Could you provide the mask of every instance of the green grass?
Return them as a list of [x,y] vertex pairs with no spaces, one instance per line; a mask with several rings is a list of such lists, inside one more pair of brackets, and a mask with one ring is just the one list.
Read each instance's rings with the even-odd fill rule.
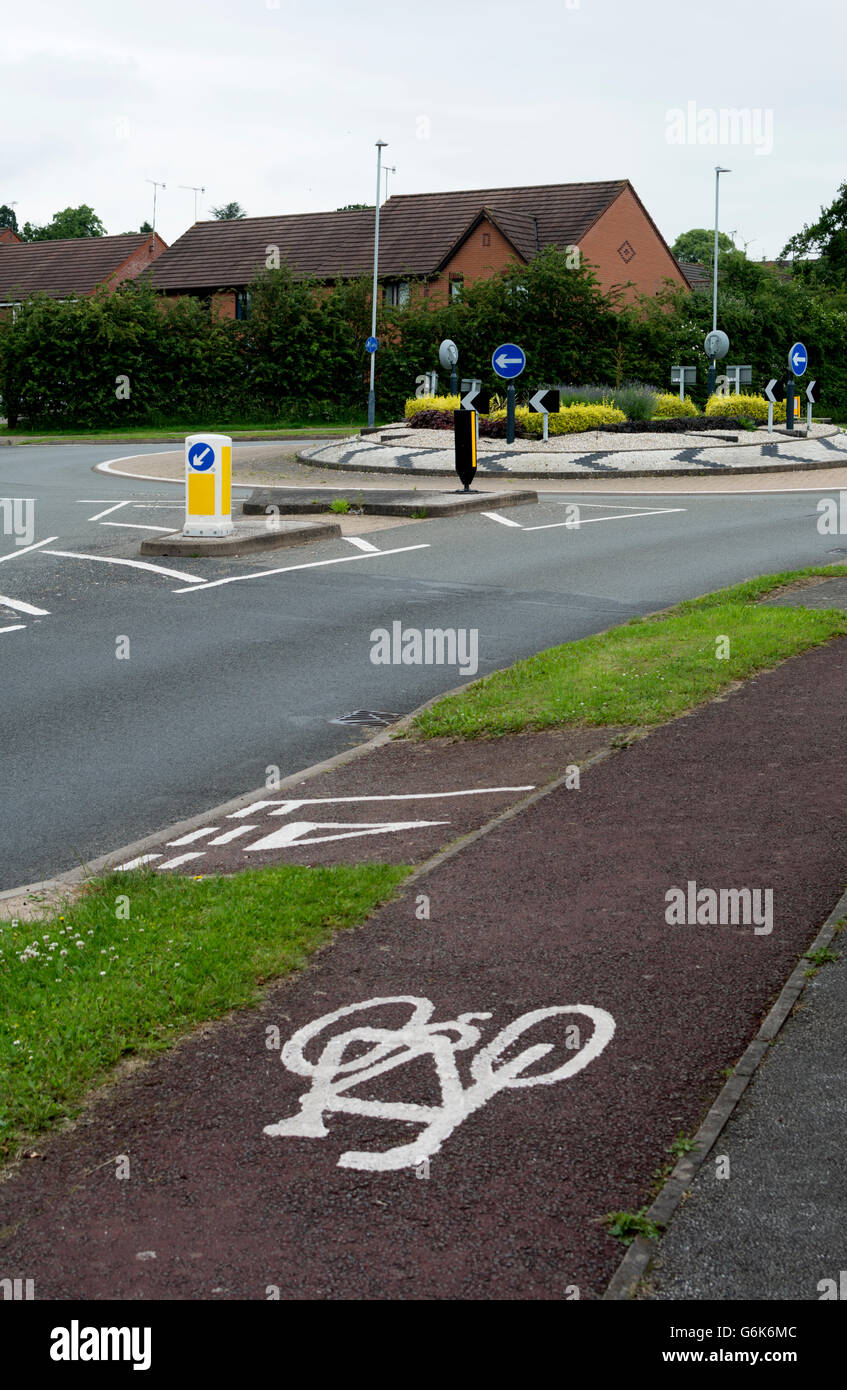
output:
[[[581,640],[554,647],[477,681],[457,694],[447,696],[416,717],[412,725],[412,737],[493,737],[565,724],[647,726],[664,722],[720,693],[732,683],[773,667],[794,655],[847,632],[847,614],[834,610],[757,606],[757,599],[804,575],[847,575],[847,566],[837,565],[764,576],[675,606],[671,609]],[[729,658],[717,659],[717,638],[729,637]]]
[[[44,923],[0,923],[0,1157],[10,1157],[21,1138],[73,1113],[80,1100],[124,1056],[160,1051],[192,1027],[258,1001],[262,983],[302,967],[311,953],[339,929],[359,923],[392,893],[409,870],[404,867],[370,864],[319,868],[284,866],[196,880],[135,871],[93,881],[87,894]],[[129,920],[116,916],[128,898]],[[38,953],[19,959],[35,941]]]
[[0,437],[17,442],[59,442],[69,441],[92,442],[163,442],[182,441],[187,434],[196,433],[202,428],[226,434],[236,440],[252,440],[307,437],[318,434],[329,437],[344,437],[358,431],[365,422],[359,421],[337,424],[319,423],[291,425],[285,424],[235,427],[226,423],[194,422],[166,427],[137,427],[126,429],[71,429],[39,430],[0,426]]

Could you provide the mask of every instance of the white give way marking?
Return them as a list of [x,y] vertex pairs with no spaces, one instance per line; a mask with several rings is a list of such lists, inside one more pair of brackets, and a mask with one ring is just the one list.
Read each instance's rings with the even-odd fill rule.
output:
[[[565,528],[578,531],[582,526],[595,522],[616,521],[687,511],[684,507],[646,509],[629,507],[622,511],[623,504],[598,504],[586,503],[580,502],[561,504],[566,506],[568,513],[568,519],[562,522],[527,526],[495,511],[481,512],[482,515],[505,526],[523,530],[528,532],[549,529]],[[622,514],[611,516],[583,517],[581,511],[586,508],[608,510],[616,509]]]
[[[491,1012],[465,1013],[440,1023],[429,1022],[435,1007],[429,999],[409,995],[373,998],[330,1012],[295,1032],[281,1050],[281,1061],[290,1072],[311,1078],[311,1089],[300,1097],[300,1113],[263,1128],[268,1136],[322,1138],[330,1134],[323,1121],[326,1113],[344,1113],[423,1125],[423,1130],[414,1141],[379,1152],[350,1150],[341,1154],[337,1166],[368,1171],[388,1171],[414,1166],[438,1152],[455,1128],[501,1090],[554,1084],[574,1076],[600,1055],[615,1034],[615,1021],[610,1013],[594,1006],[580,1004],[539,1008],[516,1018],[475,1054],[469,1068],[471,1084],[464,1087],[456,1063],[456,1053],[475,1048],[482,1034],[475,1024],[492,1018]],[[349,1095],[355,1087],[426,1055],[432,1059],[441,1092],[440,1104],[428,1105],[367,1099]],[[584,1041],[581,1026],[572,1022],[565,1030],[564,1046],[576,1052],[567,1061],[543,1073],[528,1070],[554,1049],[554,1043],[538,1041],[506,1060],[504,1056],[518,1039],[541,1022],[567,1015],[586,1018],[594,1025],[590,1037]],[[334,1033],[325,1042],[315,1061],[306,1060],[305,1049],[319,1035],[339,1021],[367,1011],[397,1006],[411,1009],[409,1020],[395,1028],[368,1026],[367,1021]],[[349,1048],[354,1054],[345,1060]]]
[[[447,820],[400,820],[389,822],[320,822],[297,820],[269,832],[255,823],[241,825],[218,834],[220,826],[212,825],[196,828],[167,843],[168,848],[180,848],[206,840],[204,848],[183,853],[174,858],[166,858],[161,851],[137,856],[115,867],[114,872],[128,871],[164,858],[156,868],[161,871],[177,868],[187,862],[203,857],[209,848],[224,845],[259,830],[261,838],[239,847],[246,853],[305,846],[330,841],[415,830],[449,824]],[[255,817],[265,811],[269,817],[287,816],[305,807],[451,798],[510,793],[522,793],[534,790],[534,784],[516,786],[466,789],[443,792],[384,794],[341,797],[260,800],[227,815],[226,819],[240,820]],[[330,833],[314,836],[313,831],[325,831]]]

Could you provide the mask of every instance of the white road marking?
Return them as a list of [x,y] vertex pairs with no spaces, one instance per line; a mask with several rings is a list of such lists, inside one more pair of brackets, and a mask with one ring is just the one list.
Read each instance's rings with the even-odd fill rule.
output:
[[168,846],[175,847],[190,844],[207,835],[214,834],[218,829],[217,825],[194,830],[177,839],[167,842]]
[[[47,551],[44,553],[64,558],[72,558],[143,569],[157,574],[182,580],[194,584],[204,584],[203,579],[183,572],[137,560],[121,559],[74,552]],[[174,592],[187,592],[187,590],[178,590]]]
[[215,846],[228,844],[235,839],[251,832],[259,828],[257,825],[244,825],[228,831],[209,841],[207,846]]
[[[353,822],[319,823],[308,821],[296,821],[288,824],[245,847],[247,853],[302,845],[308,846],[324,842],[382,834],[441,825],[448,825],[450,821],[405,821],[386,823]],[[311,831],[325,829],[342,832],[306,837]]]
[[178,867],[187,862],[200,857],[204,857],[205,851],[194,851],[181,855],[157,865],[157,871],[169,870]]
[[11,632],[19,630],[25,630],[27,625],[23,624],[17,624],[0,628],[0,633],[7,632]]
[[174,527],[163,527],[154,525],[134,523],[118,523],[105,521],[100,523],[102,526],[111,526],[126,529],[144,529],[150,531],[173,533]]
[[43,540],[25,547],[19,548],[4,555],[0,556],[0,562],[15,558],[49,544],[58,539],[58,536],[51,536]]
[[[616,1026],[613,1015],[601,1008],[585,1004],[557,1005],[531,1010],[514,1019],[475,1053],[467,1069],[470,1080],[466,1087],[454,1054],[477,1047],[483,1035],[475,1023],[493,1018],[491,1012],[466,1012],[453,1019],[431,1022],[435,1007],[427,997],[398,995],[372,998],[339,1008],[299,1028],[281,1048],[281,1062],[290,1072],[308,1079],[310,1088],[299,1096],[299,1112],[263,1128],[264,1135],[325,1138],[330,1134],[323,1115],[340,1113],[423,1126],[416,1138],[388,1149],[342,1152],[336,1166],[367,1171],[390,1171],[420,1166],[441,1149],[456,1127],[503,1089],[550,1085],[573,1077],[595,1060],[612,1040]],[[430,1104],[374,1098],[373,1079],[412,1062],[418,1069],[422,1058],[429,1058],[437,1080],[440,1103]],[[514,1043],[542,1021],[545,1031],[521,1051],[514,1052]],[[560,1063],[561,1047],[554,1052],[557,1031],[559,1042],[581,1041],[580,1049]],[[409,1018],[398,1026],[385,1027],[385,1005],[394,1024],[398,1004],[410,1008]],[[535,1064],[552,1051],[551,1069],[540,1072]],[[345,1033],[336,1028],[342,1018],[352,1025]],[[350,1094],[365,1083],[366,1094]],[[554,1032],[550,1023],[555,1017],[561,1028]],[[323,1032],[323,1045],[314,1041]],[[357,1049],[349,1061],[351,1044]],[[589,1036],[585,1018],[592,1024]],[[561,1027],[570,1014],[571,1022]]]
[[114,872],[133,870],[146,864],[154,860],[162,857],[161,853],[151,853],[136,857],[122,864],[115,867]]
[[481,513],[484,516],[505,526],[514,527],[522,529],[521,524],[494,511],[486,511]]
[[16,611],[34,616],[49,616],[49,611],[26,603],[20,600],[16,600],[0,595],[0,606],[6,606],[11,608]]
[[[169,478],[158,475],[150,475],[133,473],[111,466],[140,457],[148,457],[153,460],[157,457],[163,457],[181,452],[181,444],[175,440],[173,448],[160,450],[148,455],[130,454],[104,461],[94,466],[94,470],[115,477],[126,478],[132,480],[154,481],[161,484],[172,484],[185,487],[185,477]],[[233,494],[242,492],[251,493],[254,485],[233,483]],[[266,445],[262,442],[263,447],[275,447],[275,441],[268,441]],[[248,441],[236,441],[239,443]],[[101,499],[89,499],[95,501]]]
[[195,583],[191,589],[176,589],[172,591],[177,594],[200,591],[224,585],[318,567],[328,566],[371,558],[395,555],[429,547],[429,543],[422,544],[371,553],[340,557],[333,559],[296,565],[241,575],[237,575],[213,581]]
[[572,520],[560,523],[551,523],[521,528],[527,531],[536,531],[544,529],[555,529],[565,527],[576,531],[585,525],[600,522],[609,522],[623,520],[636,519],[642,516],[659,515],[686,511],[688,508],[667,508],[631,513],[621,516],[590,518],[580,518],[579,521]]
[[358,548],[364,552],[377,552],[379,548],[367,541],[359,537],[351,536],[341,537],[352,545]]
[[126,500],[115,503],[93,516],[88,518],[89,521],[97,521],[106,516],[119,509],[131,505],[130,500]]
[[536,789],[533,785],[509,786],[442,792],[391,794],[322,798],[309,798],[278,800],[262,800],[230,814],[226,818],[244,818],[267,807],[279,807],[269,814],[281,816],[307,805],[321,805],[378,802],[400,800],[442,798],[509,792],[523,792]]

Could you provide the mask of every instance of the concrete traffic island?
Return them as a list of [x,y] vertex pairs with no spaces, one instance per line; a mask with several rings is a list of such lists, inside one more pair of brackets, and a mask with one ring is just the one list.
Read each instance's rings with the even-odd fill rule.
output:
[[332,496],[304,497],[304,488],[288,489],[270,488],[257,489],[243,504],[243,515],[268,515],[268,508],[275,507],[282,513],[298,513],[311,514],[330,511],[334,501],[347,500],[350,513],[378,516],[393,516],[417,519],[452,516],[474,511],[538,503],[537,492],[533,490],[491,491],[479,492],[456,489],[449,491],[405,491],[392,492],[382,489],[334,489]]
[[263,515],[262,519],[238,518],[233,523],[233,532],[224,536],[185,536],[181,530],[142,542],[140,550],[141,555],[155,555],[193,557],[231,555],[237,556],[245,553],[298,546],[316,541],[334,540],[341,536],[341,527],[335,522],[310,522],[295,520],[282,520],[278,517]]
[[[552,437],[549,441],[518,439],[508,446],[503,439],[479,439],[477,478],[572,479],[591,477],[623,478],[753,474],[829,469],[847,465],[847,441],[840,426],[816,421],[808,433],[803,426],[791,431],[780,427],[769,434],[765,426],[752,431],[706,431],[672,434],[639,433],[615,434],[598,430]],[[299,461],[314,468],[409,476],[455,477],[454,436],[448,431],[406,428],[396,424],[375,432],[303,448],[296,454]]]

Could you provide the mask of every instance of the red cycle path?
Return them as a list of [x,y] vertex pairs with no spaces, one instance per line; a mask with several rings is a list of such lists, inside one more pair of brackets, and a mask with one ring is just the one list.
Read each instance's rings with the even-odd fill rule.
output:
[[[599,1296],[621,1255],[602,1222],[609,1210],[640,1208],[676,1134],[693,1131],[795,963],[840,894],[844,884],[844,700],[847,642],[843,639],[786,664],[585,771],[579,791],[560,787],[438,865],[360,929],[344,934],[294,981],[272,988],[262,1008],[202,1032],[114,1088],[75,1130],[58,1137],[0,1188],[0,1274],[36,1279],[36,1298],[264,1299],[277,1288],[282,1299],[537,1299]],[[442,1043],[476,1027],[479,1042],[453,1054],[464,1097],[486,1071],[479,1053],[506,1025],[544,1008],[583,1004],[613,1016],[616,1031],[597,1056],[576,1073],[548,1084],[506,1086],[457,1121],[426,1165],[384,1171],[338,1166],[343,1154],[379,1155],[420,1138],[425,1123],[365,1113],[326,1113],[324,1137],[265,1133],[266,1127],[296,1116],[314,1078],[290,1071],[267,1046],[269,1026],[280,1029],[280,1041],[337,1009],[390,995],[429,1000]],[[666,924],[665,892],[691,880],[701,886],[773,889],[773,931],[757,935],[751,927]],[[559,1014],[535,1021],[493,1060],[488,1076],[537,1042],[554,1045],[547,1057],[516,1063],[515,1081],[563,1067],[589,1042],[586,1018]],[[423,1051],[339,1094],[382,1103],[438,1107],[441,1100],[433,1052]],[[380,1044],[412,1011],[395,1003],[339,1021],[305,1049],[313,1062],[332,1033],[364,1026],[386,1030],[349,1039],[337,1062],[401,1057]],[[116,1181],[113,1159],[128,1153],[132,1177]],[[581,1025],[579,1047],[568,1047],[567,1024]],[[429,896],[429,920],[419,918],[421,893]]]

